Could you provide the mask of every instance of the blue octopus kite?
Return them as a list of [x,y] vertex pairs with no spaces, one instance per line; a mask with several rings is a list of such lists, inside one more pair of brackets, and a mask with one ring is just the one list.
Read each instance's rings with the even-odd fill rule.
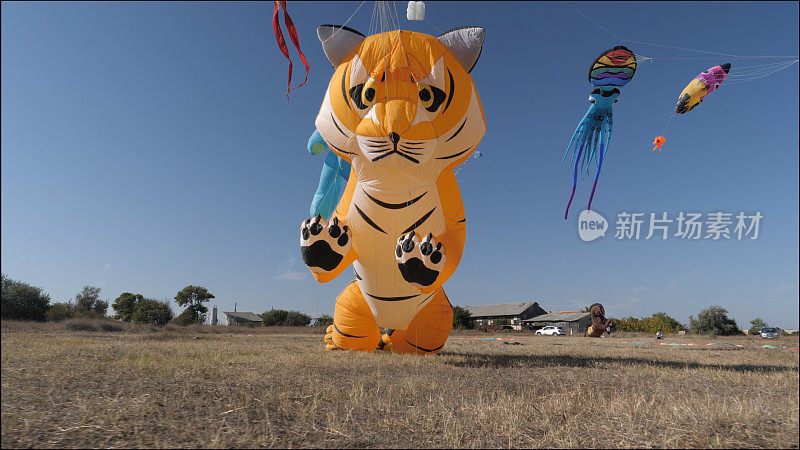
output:
[[619,87],[625,86],[632,78],[635,73],[637,64],[635,54],[623,46],[617,46],[600,54],[590,66],[589,82],[596,87],[589,95],[590,107],[574,132],[561,163],[562,167],[568,155],[573,154],[570,158],[574,167],[572,192],[564,216],[566,220],[575,193],[579,170],[584,177],[588,174],[592,160],[597,164],[595,178],[587,209],[591,209],[591,206],[605,154],[610,142],[613,125],[612,107],[620,94]]

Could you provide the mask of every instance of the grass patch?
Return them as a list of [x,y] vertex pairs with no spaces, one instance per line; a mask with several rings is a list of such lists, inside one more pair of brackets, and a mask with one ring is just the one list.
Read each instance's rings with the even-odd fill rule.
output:
[[[747,336],[713,339],[744,346],[658,346],[652,337],[635,338],[647,344],[630,344],[622,333],[606,339],[536,337],[522,333],[455,333],[439,355],[424,357],[386,353],[324,352],[320,329],[235,329],[227,327],[124,327],[125,333],[73,331],[51,324],[2,323],[2,447],[523,447],[798,447],[798,350],[761,348],[762,340]],[[713,340],[706,336],[668,336],[667,341],[704,344]],[[489,336],[513,339],[520,345],[506,345],[501,341],[457,339]],[[798,347],[797,337],[782,337],[776,345]]]
[[107,319],[87,318],[72,318],[60,322],[56,322],[57,325],[66,330],[73,331],[95,332],[99,331],[110,332],[121,332],[125,331],[124,327],[118,322]]

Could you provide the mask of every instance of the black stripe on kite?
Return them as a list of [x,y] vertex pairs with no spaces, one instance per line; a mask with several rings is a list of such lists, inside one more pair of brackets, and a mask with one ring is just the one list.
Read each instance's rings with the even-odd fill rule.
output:
[[401,233],[402,234],[406,234],[420,226],[423,222],[424,223],[427,218],[435,211],[436,207],[435,207],[427,213],[418,220],[413,224]]
[[385,234],[388,234],[382,229],[370,218],[356,205],[354,204],[355,207],[357,211],[365,221],[368,224],[377,230]]
[[454,134],[449,138],[444,142],[448,142],[454,138],[461,132],[464,127],[466,123],[467,119],[465,118],[464,122],[462,124]]
[[346,337],[355,338],[363,338],[367,336],[357,336],[348,334],[341,331],[338,327],[334,321],[333,326],[334,324],[334,329],[341,335]]
[[440,346],[434,349],[426,349],[418,346],[410,342],[406,339],[406,342],[410,345],[418,349],[428,353],[436,351],[441,349],[446,344],[443,344]]
[[354,155],[356,154],[352,152],[345,151],[329,143],[328,144],[329,146],[334,149],[342,153]]
[[427,192],[424,193],[417,197],[406,202],[398,203],[389,203],[381,201],[370,195],[364,190],[365,195],[378,205],[388,209],[400,209],[404,208],[413,204],[423,197]]
[[466,149],[458,153],[444,157],[439,157],[435,159],[442,160],[449,159],[457,157],[463,154],[471,149],[473,147],[469,147]]
[[449,79],[450,81],[450,93],[447,101],[445,107],[442,112],[443,113],[447,110],[453,98],[454,90],[454,80],[452,74],[448,68]]
[[377,296],[367,293],[369,296],[377,300],[384,301],[401,301],[410,299],[418,296],[419,294],[408,296],[387,297],[383,297]]
[[425,299],[418,303],[418,307],[430,299],[435,293],[436,292],[432,293],[427,297]]
[[350,106],[346,86],[346,78],[347,70],[346,68],[344,69],[342,78],[341,85],[342,94],[344,98],[346,105]]
[[340,128],[335,118],[331,112],[331,118],[334,124],[340,133],[349,138],[345,132]]

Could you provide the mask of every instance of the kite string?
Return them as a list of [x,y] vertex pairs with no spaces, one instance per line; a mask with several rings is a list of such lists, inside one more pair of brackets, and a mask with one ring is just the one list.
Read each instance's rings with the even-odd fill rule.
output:
[[326,43],[327,41],[331,39],[339,33],[349,22],[357,13],[366,2],[366,0],[363,0],[361,3],[346,21],[329,37],[323,41],[322,40],[322,44]]
[[566,2],[562,2],[571,9],[579,14],[600,28],[607,32],[618,40],[621,41],[626,41],[607,28],[603,26],[596,21],[591,18],[565,1]]
[[[585,14],[573,6],[566,2],[562,2],[568,7],[579,14],[583,17],[608,33],[615,38],[620,41],[667,48],[704,53],[722,56],[726,56],[738,59],[754,59],[787,58],[797,58],[797,56],[743,56],[719,52],[668,45],[642,41],[624,39]],[[656,59],[674,59],[678,60],[685,59],[695,59],[693,58],[676,58],[672,57],[668,58],[662,58],[660,57]],[[642,59],[647,60],[654,60],[655,58],[642,56]]]
[[799,61],[793,61],[793,62],[784,66],[775,69],[771,71],[769,71],[756,75],[752,75],[748,77],[744,76],[740,78],[735,78],[730,82],[725,84],[730,85],[734,85],[748,82],[768,76],[778,72],[787,68],[793,65]]
[[752,66],[738,66],[733,68],[728,75],[728,77],[735,76],[742,74],[746,74],[768,70],[785,65],[790,65],[799,61],[797,59],[792,61],[783,61],[774,63],[764,64]]
[[589,284],[580,274],[547,238],[545,233],[543,233],[539,230],[535,220],[531,217],[530,212],[523,209],[520,205],[504,186],[498,181],[493,172],[488,169],[485,164],[478,164],[490,177],[495,184],[505,195],[517,209],[521,217],[528,217],[535,230],[535,236],[541,236],[545,242],[551,249],[584,285],[589,288]]
[[661,136],[665,136],[666,134],[666,132],[673,118],[675,118],[677,114],[674,112],[672,112],[661,134]]

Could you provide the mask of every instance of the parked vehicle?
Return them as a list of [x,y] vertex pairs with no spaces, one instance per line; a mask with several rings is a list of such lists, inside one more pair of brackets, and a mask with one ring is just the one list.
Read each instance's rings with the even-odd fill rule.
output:
[[545,326],[545,327],[535,332],[535,335],[549,335],[553,336],[566,335],[566,334],[562,328],[554,326]]
[[761,338],[766,339],[775,339],[780,337],[780,333],[778,329],[773,327],[765,327],[760,330],[760,334]]

